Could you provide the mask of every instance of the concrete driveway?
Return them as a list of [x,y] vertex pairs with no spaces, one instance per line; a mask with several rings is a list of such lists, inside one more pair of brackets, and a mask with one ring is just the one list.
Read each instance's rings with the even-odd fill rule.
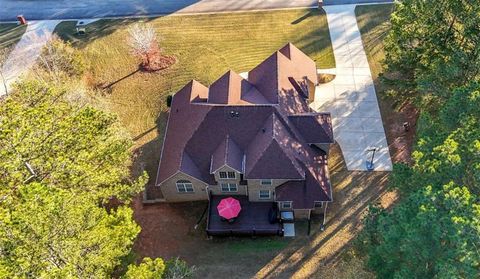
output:
[[334,71],[336,77],[332,82],[318,86],[315,93],[315,100],[312,107],[318,111],[328,111],[332,114],[334,134],[335,139],[341,147],[348,170],[366,170],[366,162],[373,154],[367,150],[377,148],[374,161],[375,171],[392,171],[392,164],[373,82],[367,58],[363,46],[354,11],[355,5],[325,6],[331,39],[337,67]]

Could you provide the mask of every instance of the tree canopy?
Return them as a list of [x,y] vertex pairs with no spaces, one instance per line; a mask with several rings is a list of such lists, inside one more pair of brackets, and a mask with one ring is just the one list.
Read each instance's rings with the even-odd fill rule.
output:
[[[124,256],[130,253],[133,242],[140,230],[132,218],[133,213],[128,204],[132,196],[140,191],[146,180],[145,175],[135,180],[130,179],[129,167],[131,142],[118,124],[115,116],[88,105],[68,101],[68,90],[36,81],[27,81],[20,84],[14,93],[10,95],[0,103],[0,186],[0,277],[5,278],[29,277],[78,278],[92,277],[99,278],[109,278]],[[114,196],[126,205],[108,208],[104,205]]]
[[476,1],[439,1],[406,0],[397,3],[391,19],[392,28],[385,42],[385,81],[392,81],[399,95],[393,97],[414,101],[420,111],[415,145],[412,155],[413,165],[396,164],[389,184],[400,191],[402,199],[390,212],[378,207],[372,207],[366,220],[366,227],[358,241],[360,250],[368,255],[368,266],[381,278],[477,278],[480,273],[480,74],[480,7]]
[[464,85],[473,80],[478,80],[480,64],[480,6],[476,0],[453,1],[445,0],[438,1],[406,0],[397,3],[391,18],[392,26],[391,30],[385,41],[386,58],[385,60],[387,72],[397,73],[397,85],[405,89],[409,93],[406,97],[415,97],[417,92],[423,97],[428,96],[430,103],[432,97],[435,103],[443,101],[449,97],[451,89]]
[[411,195],[390,213],[383,211],[372,211],[367,222],[366,234],[368,237],[363,238],[363,246],[368,248],[368,266],[374,270],[379,278],[477,278],[480,266],[480,211],[479,197],[470,193],[467,187],[461,187],[451,182],[439,190],[435,187],[427,186]]

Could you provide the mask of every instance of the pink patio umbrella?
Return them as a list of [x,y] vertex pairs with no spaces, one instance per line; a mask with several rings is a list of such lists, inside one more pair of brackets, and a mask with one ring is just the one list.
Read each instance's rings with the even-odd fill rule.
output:
[[222,199],[218,205],[217,208],[218,212],[220,216],[226,219],[230,219],[234,218],[238,216],[240,211],[241,211],[241,206],[239,201],[231,197],[227,197],[229,198]]

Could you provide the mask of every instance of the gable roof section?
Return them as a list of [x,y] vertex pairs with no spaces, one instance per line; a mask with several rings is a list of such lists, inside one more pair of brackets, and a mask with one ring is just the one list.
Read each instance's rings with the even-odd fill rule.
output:
[[[259,179],[263,178],[280,179],[304,179],[304,171],[299,164],[295,155],[296,151],[286,143],[288,135],[276,114],[272,113],[249,146],[246,156],[246,170],[245,177],[248,179]],[[274,163],[275,167],[271,167]]]
[[248,73],[248,81],[256,87],[269,102],[274,104],[278,104],[278,92],[281,88],[279,77],[281,76],[281,72],[288,66],[288,59],[283,55],[277,51],[253,69]]
[[159,166],[157,174],[156,186],[177,172],[180,168],[185,145],[189,138],[191,138],[195,131],[201,123],[211,108],[207,106],[192,106],[191,102],[199,99],[205,97],[209,89],[198,82],[193,80],[186,85],[179,91],[174,96],[167,124]]
[[232,139],[227,135],[226,139],[222,141],[215,151],[212,156],[211,163],[211,168],[210,173],[213,173],[223,166],[227,166],[243,174],[243,161],[244,153]]
[[208,103],[212,104],[235,105],[267,104],[269,104],[269,102],[255,87],[242,77],[230,69],[210,86],[208,94]]
[[316,84],[318,83],[317,77],[316,66],[315,62],[309,57],[290,42],[283,47],[278,51],[286,57],[292,62],[290,66],[289,75],[297,80],[304,80],[302,79],[307,78],[312,82]]
[[307,143],[312,144],[319,143],[334,143],[333,133],[332,126],[331,117],[329,113],[310,113],[312,114],[307,114],[289,115],[288,117],[290,121],[300,133],[303,137]]
[[200,180],[204,180],[201,173],[196,165],[188,154],[184,151],[182,154],[182,157],[179,170],[184,173],[189,175]]

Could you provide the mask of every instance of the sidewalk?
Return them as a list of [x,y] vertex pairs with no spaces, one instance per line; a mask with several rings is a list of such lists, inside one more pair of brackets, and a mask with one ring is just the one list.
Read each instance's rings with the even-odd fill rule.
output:
[[326,111],[331,112],[333,121],[334,137],[341,147],[348,170],[366,170],[366,160],[371,157],[371,152],[366,151],[374,147],[378,149],[375,155],[374,164],[376,171],[392,171],[392,164],[375,90],[367,58],[363,46],[354,11],[356,5],[340,5],[336,6],[325,6],[334,55],[336,62],[336,78],[330,83],[322,84],[316,88],[315,99],[311,106],[318,111]]
[[[2,69],[3,74],[6,80],[8,90],[10,90],[13,83],[33,65],[40,54],[43,47],[52,37],[52,33],[55,27],[60,21],[58,20],[46,20],[44,21],[30,21],[24,34],[20,40],[9,55]],[[0,96],[7,94],[3,85],[0,88]]]

